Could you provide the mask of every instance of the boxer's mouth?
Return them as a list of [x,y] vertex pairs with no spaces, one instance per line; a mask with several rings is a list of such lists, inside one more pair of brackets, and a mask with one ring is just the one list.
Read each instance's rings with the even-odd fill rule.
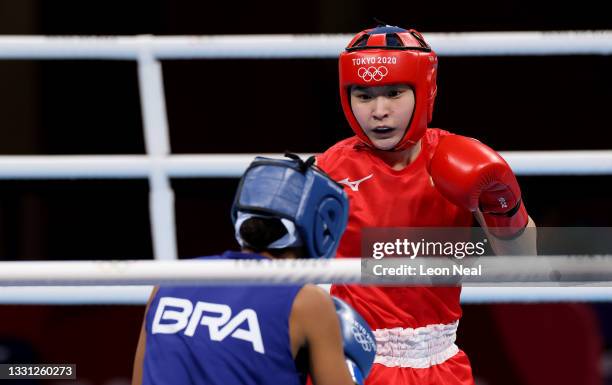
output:
[[376,127],[371,130],[373,132],[379,134],[384,134],[392,132],[396,128],[385,126],[379,126],[381,127]]

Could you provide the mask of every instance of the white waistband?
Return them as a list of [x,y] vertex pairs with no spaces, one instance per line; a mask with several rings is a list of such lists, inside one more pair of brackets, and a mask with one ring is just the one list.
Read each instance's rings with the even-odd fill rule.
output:
[[448,324],[434,324],[418,328],[404,328],[378,329],[374,331],[377,344],[377,354],[374,362],[390,367],[398,367],[425,368],[442,363],[456,354],[459,350],[455,344],[458,321]]

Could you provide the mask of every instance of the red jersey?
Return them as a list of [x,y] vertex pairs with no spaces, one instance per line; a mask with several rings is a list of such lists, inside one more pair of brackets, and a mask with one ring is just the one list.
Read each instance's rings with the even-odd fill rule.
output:
[[[365,227],[470,227],[474,224],[472,213],[449,202],[432,186],[426,165],[433,154],[440,137],[450,133],[437,129],[428,129],[421,142],[421,151],[414,161],[401,170],[394,170],[376,155],[355,136],[339,142],[317,158],[317,164],[335,180],[347,186],[346,190],[350,201],[350,211],[348,225],[338,248],[338,257],[357,257],[361,255],[361,230]],[[346,300],[364,317],[373,329],[398,328],[416,328],[434,324],[450,324],[461,317],[460,298],[460,287],[388,287],[333,285],[332,294]]]

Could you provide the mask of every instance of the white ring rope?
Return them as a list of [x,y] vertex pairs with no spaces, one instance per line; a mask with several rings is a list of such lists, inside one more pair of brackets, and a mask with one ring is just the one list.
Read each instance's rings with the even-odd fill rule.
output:
[[18,261],[0,262],[0,286],[63,285],[140,285],[163,284],[226,284],[267,283],[346,282],[360,282],[361,268],[359,259],[346,259],[328,260],[302,259],[300,260],[221,260],[137,261],[133,260],[97,261]]
[[[349,283],[419,285],[428,284],[446,286],[451,282],[483,286],[559,285],[605,285],[612,282],[612,256],[497,256],[493,257],[487,256],[469,259],[433,258],[385,258],[381,260],[353,258],[330,259],[258,260],[220,260],[216,259],[167,261],[136,260],[88,261],[14,261],[0,262],[0,286],[75,285],[143,285],[162,284],[185,285],[252,284],[321,283]],[[480,273],[464,276],[458,282],[454,273],[449,281],[444,274],[432,278],[426,274],[396,274],[382,275],[373,270],[374,265],[379,267],[420,266],[427,268],[444,268],[452,266],[480,266]]]
[[[193,285],[263,283],[277,284],[315,282],[358,282],[364,279],[361,273],[362,260],[358,259],[337,259],[333,260],[299,260],[233,261],[229,260],[133,261],[108,261],[0,262],[0,304],[54,304],[58,305],[107,304],[139,305],[145,303],[151,291],[151,286],[141,286],[145,284],[189,284]],[[612,256],[585,257],[548,256],[544,257],[483,257],[479,259],[498,269],[498,273],[490,274],[488,280],[505,281],[536,278],[534,282],[515,282],[507,287],[463,287],[461,303],[540,302],[596,302],[612,301]],[[549,261],[553,261],[555,272],[585,278],[578,286],[540,286],[549,275],[550,265]],[[508,264],[517,260],[525,266],[522,270],[506,272]]]
[[[42,156],[0,156],[0,179],[54,179],[141,178],[149,177],[153,169],[158,169],[170,177],[179,178],[205,177],[216,178],[230,177],[239,178],[255,156],[260,155],[282,158],[283,154],[208,154],[206,155],[170,155],[154,158],[147,155]],[[509,151],[500,153],[508,162],[517,175],[612,175],[612,150],[586,150],[584,151]],[[313,154],[299,154],[305,158]]]
[[[332,58],[336,58],[353,36],[346,34],[336,35],[256,35],[204,36],[159,36],[143,35],[130,37],[124,36],[78,37],[16,36],[0,37],[0,58],[9,59],[105,59],[136,60],[144,51],[159,59],[193,59],[197,58],[230,59]],[[608,55],[612,53],[612,30],[595,31],[507,32],[435,33],[424,33],[425,37],[437,53],[442,56],[487,56],[510,55],[570,55],[583,54]]]
[[[153,286],[138,286],[35,286],[13,287],[0,287],[0,305],[142,305],[146,303]],[[612,302],[612,287],[463,287],[461,294],[461,303],[466,304],[507,303],[539,303],[562,302]]]

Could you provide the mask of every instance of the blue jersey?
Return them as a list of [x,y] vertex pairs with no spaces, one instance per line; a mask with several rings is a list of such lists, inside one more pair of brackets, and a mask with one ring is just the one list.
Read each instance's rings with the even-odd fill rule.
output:
[[[298,385],[301,381],[292,355],[289,331],[289,318],[294,300],[301,286],[178,286],[174,287],[160,287],[152,301],[146,316],[146,346],[143,369],[143,385],[210,385],[269,384]],[[254,254],[227,252],[220,256],[204,257],[222,259],[263,259],[264,257]]]

